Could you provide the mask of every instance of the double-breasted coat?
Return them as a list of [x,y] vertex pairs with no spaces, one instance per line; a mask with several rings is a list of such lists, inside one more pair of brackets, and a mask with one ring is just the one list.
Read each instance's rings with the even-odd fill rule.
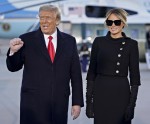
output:
[[17,52],[13,56],[9,56],[9,49],[8,52],[6,61],[8,69],[13,72],[19,70],[23,67],[23,74],[21,92],[20,115],[20,124],[67,124],[68,105],[70,90],[70,79],[71,81],[72,101],[72,105],[80,105],[82,108],[83,106],[82,79],[81,74],[80,64],[76,45],[76,41],[74,37],[59,31],[57,28],[57,48],[55,58],[53,63],[52,63],[47,50],[43,34],[40,28],[39,30],[21,35],[20,37],[24,43],[23,47]]

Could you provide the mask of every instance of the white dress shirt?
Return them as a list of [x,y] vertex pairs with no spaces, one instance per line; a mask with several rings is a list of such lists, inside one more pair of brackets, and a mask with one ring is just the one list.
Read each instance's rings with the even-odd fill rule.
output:
[[[56,54],[57,44],[57,29],[51,36],[53,37],[52,42],[54,46],[55,52]],[[45,43],[47,48],[48,48],[49,38],[47,38],[51,35],[44,34]]]

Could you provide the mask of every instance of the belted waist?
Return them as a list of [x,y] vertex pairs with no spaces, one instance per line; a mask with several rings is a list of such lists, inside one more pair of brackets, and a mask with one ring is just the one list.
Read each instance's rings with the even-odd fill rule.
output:
[[98,74],[97,75],[97,76],[101,76],[114,77],[126,77],[127,79],[127,75],[112,74],[113,75],[109,74],[106,74],[100,73]]

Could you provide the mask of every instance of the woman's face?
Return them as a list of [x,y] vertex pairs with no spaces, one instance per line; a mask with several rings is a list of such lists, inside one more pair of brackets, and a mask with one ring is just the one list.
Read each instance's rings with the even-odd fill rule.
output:
[[124,24],[115,14],[111,14],[106,21],[106,26],[107,24],[108,29],[111,33],[112,36],[120,37],[121,35],[122,30],[124,26]]

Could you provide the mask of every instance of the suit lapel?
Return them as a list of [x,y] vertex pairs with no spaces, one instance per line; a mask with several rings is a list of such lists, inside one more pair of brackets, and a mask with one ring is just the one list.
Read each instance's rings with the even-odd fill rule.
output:
[[41,50],[42,54],[46,57],[46,59],[52,63],[47,49],[45,42],[44,36],[40,29],[39,29],[36,34],[36,43],[35,43],[37,46],[38,50]]
[[57,29],[57,47],[55,56],[54,60],[54,64],[56,60],[57,61],[62,52],[62,49],[63,51],[65,41],[63,36],[61,32]]

